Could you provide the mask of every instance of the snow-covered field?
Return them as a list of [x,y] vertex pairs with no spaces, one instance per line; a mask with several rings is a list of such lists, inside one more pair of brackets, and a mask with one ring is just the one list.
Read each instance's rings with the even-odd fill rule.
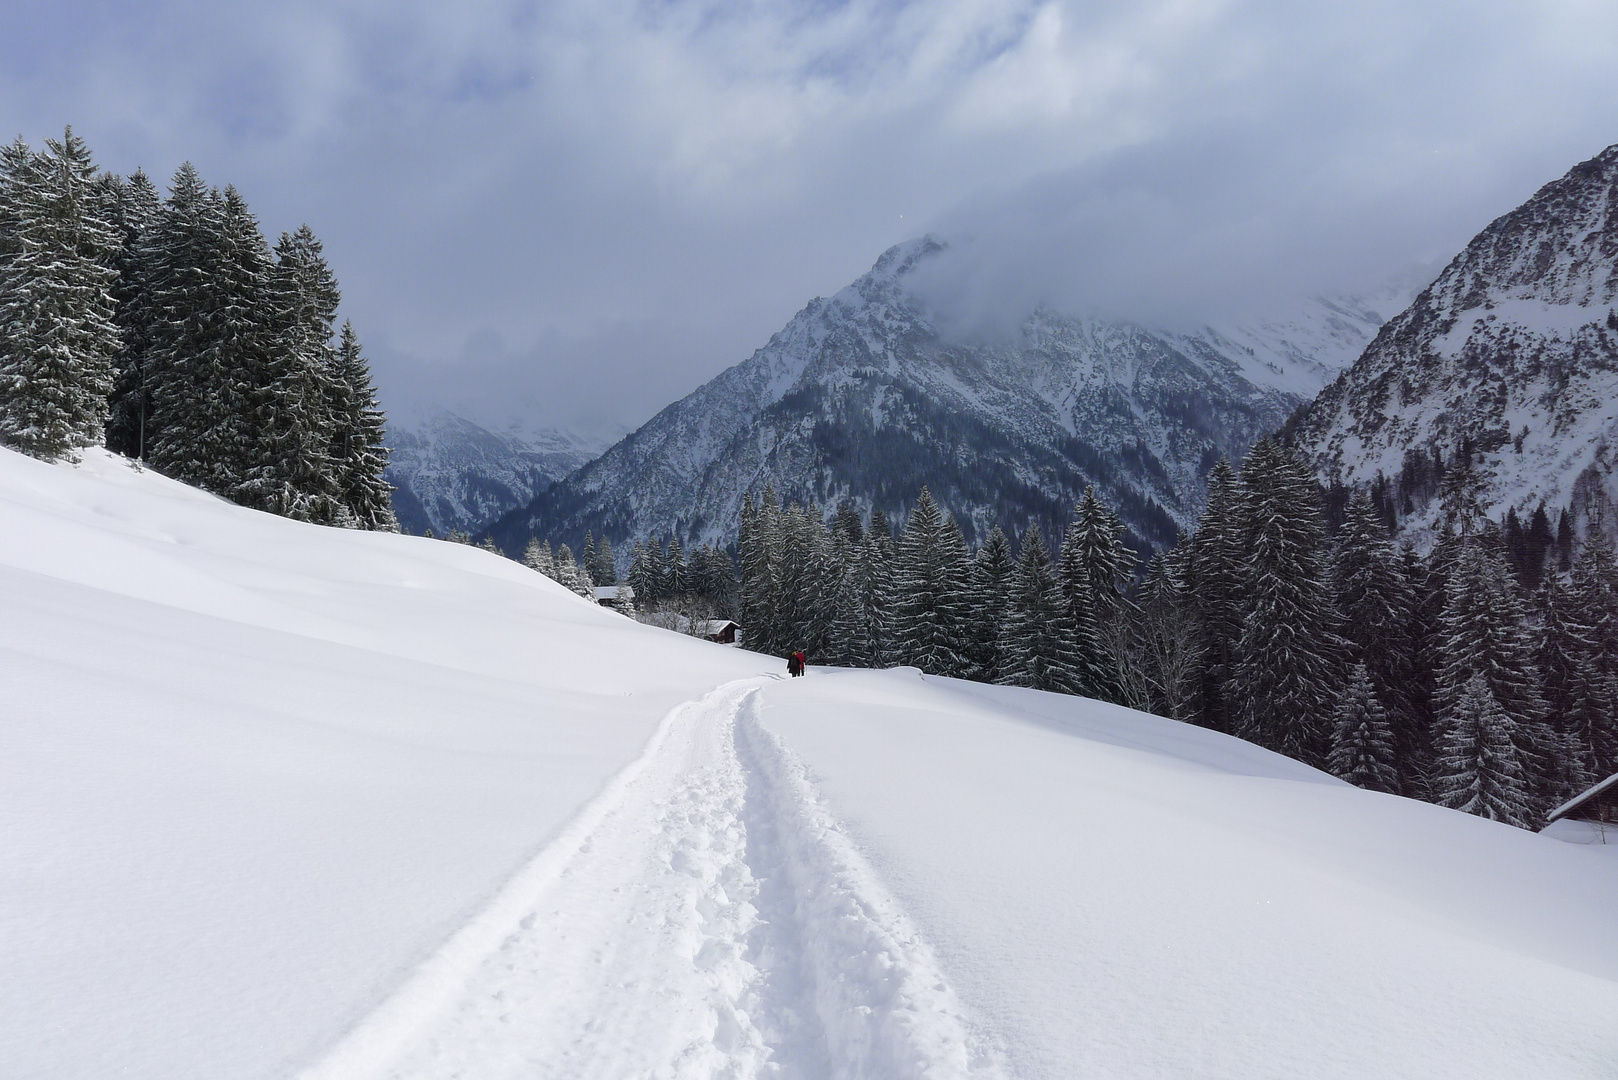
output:
[[0,1076],[17,1077],[1210,1077],[1611,1077],[1618,1069],[1618,860],[1600,846],[1566,843],[1348,786],[1233,739],[1092,702],[921,677],[910,669],[778,679],[779,662],[636,625],[490,553],[422,539],[317,529],[239,509],[98,454],[76,469],[0,454]]

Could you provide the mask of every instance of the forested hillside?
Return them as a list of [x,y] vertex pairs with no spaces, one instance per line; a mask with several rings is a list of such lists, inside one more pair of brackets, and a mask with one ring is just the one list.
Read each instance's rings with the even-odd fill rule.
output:
[[172,477],[248,506],[303,520],[373,529],[396,527],[385,481],[384,421],[357,335],[348,322],[335,329],[341,293],[318,240],[307,226],[282,234],[272,250],[238,190],[210,188],[188,162],[177,170],[166,199],[140,170],[126,178],[98,170],[87,146],[70,129],[36,153],[20,139],[0,151],[0,442],[47,461],[102,443]]

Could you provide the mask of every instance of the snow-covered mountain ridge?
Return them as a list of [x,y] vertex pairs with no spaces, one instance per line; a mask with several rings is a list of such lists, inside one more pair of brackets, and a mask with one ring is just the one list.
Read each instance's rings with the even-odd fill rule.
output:
[[1352,358],[1403,298],[1307,302],[1290,318],[1235,327],[1172,332],[1041,309],[1029,315],[1014,341],[984,342],[951,339],[904,281],[921,261],[943,256],[946,246],[930,235],[887,250],[868,273],[829,299],[815,299],[750,358],[723,372],[489,531],[507,551],[519,550],[532,534],[575,543],[587,530],[623,541],[650,536],[677,536],[686,543],[733,540],[743,493],[770,483],[787,499],[902,512],[926,484],[973,538],[997,522],[1020,529],[1032,518],[1049,528],[1062,521],[1085,485],[1094,483],[1141,538],[1164,543],[1192,522],[1202,503],[1205,471],[1222,455],[1238,457]]
[[474,533],[513,508],[523,506],[552,482],[567,475],[599,453],[601,446],[558,431],[497,431],[444,408],[390,409],[387,440],[392,456],[384,477],[395,486],[394,508],[404,530],[419,534],[430,528],[440,537],[455,529]]
[[[1407,451],[1437,449],[1447,461],[1465,437],[1482,453],[1487,512],[1528,511],[1543,500],[1553,509],[1613,498],[1618,440],[1618,148],[1617,144],[1578,166],[1481,231],[1408,308],[1388,323],[1361,356],[1289,423],[1289,435],[1316,458],[1323,472],[1352,483],[1399,476]],[[1436,503],[1416,512],[1410,524],[1421,532],[1438,512]]]

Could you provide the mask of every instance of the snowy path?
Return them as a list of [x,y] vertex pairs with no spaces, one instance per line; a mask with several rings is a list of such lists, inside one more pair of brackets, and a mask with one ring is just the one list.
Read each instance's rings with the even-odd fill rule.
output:
[[671,712],[643,754],[510,884],[496,900],[304,1078],[688,1078],[999,1077],[993,1055],[975,1041],[959,1004],[914,926],[823,807],[797,758],[758,722],[760,679],[728,684]]

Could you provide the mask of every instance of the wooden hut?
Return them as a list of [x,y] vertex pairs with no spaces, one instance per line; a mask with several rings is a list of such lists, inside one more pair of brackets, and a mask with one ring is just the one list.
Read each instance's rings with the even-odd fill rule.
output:
[[1561,819],[1618,825],[1618,774],[1617,772],[1551,812],[1547,817],[1547,825]]

